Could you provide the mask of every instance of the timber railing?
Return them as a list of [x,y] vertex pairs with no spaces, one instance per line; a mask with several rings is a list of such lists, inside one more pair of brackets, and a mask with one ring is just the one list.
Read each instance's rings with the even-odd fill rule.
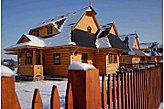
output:
[[[142,68],[134,69],[124,72],[118,72],[114,74],[104,75],[101,81],[99,79],[98,70],[76,71],[69,71],[69,74],[66,95],[66,99],[65,108],[68,109],[124,109],[158,109],[159,105],[163,101],[162,97],[163,97],[162,89],[163,79],[163,70],[162,63],[154,66],[149,66]],[[14,77],[1,77],[1,109],[21,109],[18,98],[15,92]],[[50,109],[60,109],[60,98],[58,92],[57,86],[53,85],[50,102]],[[42,101],[39,90],[35,89],[33,96],[32,105],[31,109],[42,109],[43,107]]]

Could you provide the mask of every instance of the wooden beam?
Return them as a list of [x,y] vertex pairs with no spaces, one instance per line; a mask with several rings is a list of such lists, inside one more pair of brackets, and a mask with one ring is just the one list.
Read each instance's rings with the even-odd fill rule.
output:
[[33,65],[36,65],[36,49],[33,49],[33,56],[32,54],[33,58]]

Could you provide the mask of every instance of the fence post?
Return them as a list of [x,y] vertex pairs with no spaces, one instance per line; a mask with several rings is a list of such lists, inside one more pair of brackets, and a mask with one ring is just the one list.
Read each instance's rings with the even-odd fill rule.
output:
[[65,102],[66,106],[65,104],[66,109],[74,109],[73,106],[73,96],[72,87],[71,83],[68,82],[67,84],[66,97],[65,99],[66,103]]
[[18,98],[15,91],[15,77],[1,77],[1,108],[4,109],[21,109],[18,99]]
[[121,74],[117,73],[117,91],[118,95],[117,93],[117,98],[118,104],[117,102],[118,106],[118,109],[122,109],[121,100],[121,88],[120,75]]
[[41,98],[39,91],[39,89],[35,89],[33,96],[32,107],[32,109],[43,109],[43,106]]
[[102,108],[105,109],[107,108],[107,97],[106,84],[106,78],[105,77],[107,76],[103,75],[102,78]]
[[[101,107],[101,97],[100,86],[99,73],[98,69],[86,70],[77,70],[69,69],[68,74],[68,82],[71,83],[72,87],[72,91],[73,95],[74,105],[73,105],[75,109],[100,109]],[[81,64],[80,66],[76,65],[79,67],[81,67]]]
[[51,101],[50,106],[51,104],[51,109],[60,109],[60,98],[58,92],[57,86],[53,85],[53,86],[51,94],[51,98],[50,103]]
[[113,100],[111,99],[113,99],[112,95],[113,97],[112,90],[112,75],[110,73],[108,76],[108,105],[109,109],[112,109],[112,104]]

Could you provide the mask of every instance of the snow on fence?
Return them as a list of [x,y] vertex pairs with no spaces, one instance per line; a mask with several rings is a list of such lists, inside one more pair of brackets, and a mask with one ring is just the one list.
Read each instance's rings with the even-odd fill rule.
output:
[[[70,70],[69,73],[67,88],[66,95],[66,99],[65,108],[68,109],[78,109],[76,108],[85,109],[136,109],[134,108],[141,109],[158,109],[158,107],[163,100],[162,98],[163,94],[162,92],[163,70],[162,64],[138,69],[136,69],[124,72],[119,72],[115,74],[105,75],[102,76],[101,89],[100,88],[100,81],[97,74],[98,70],[96,69],[88,70],[84,71],[78,70]],[[1,91],[2,101],[2,109],[20,109],[20,105],[15,92],[14,81],[14,77],[1,77],[1,82],[2,84],[1,88],[2,92]],[[60,99],[57,87],[54,85],[52,89],[50,104],[51,109],[60,109]],[[35,89],[32,102],[32,109],[42,109],[43,107],[42,100],[38,89]]]

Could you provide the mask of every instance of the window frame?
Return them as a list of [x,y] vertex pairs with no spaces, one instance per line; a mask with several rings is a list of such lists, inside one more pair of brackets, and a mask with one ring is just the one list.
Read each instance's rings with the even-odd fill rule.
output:
[[39,30],[35,30],[34,32],[34,36],[39,36]]
[[82,53],[81,59],[82,63],[87,63],[88,61],[88,53]]
[[87,27],[87,32],[90,33],[92,33],[92,27],[90,26]]
[[109,53],[108,56],[108,62],[109,64],[118,63],[118,61],[117,54],[115,54]]
[[113,55],[114,54],[110,53],[108,55],[108,63],[111,64],[113,63]]
[[[54,53],[53,56],[54,65],[61,65],[61,54],[59,53]],[[59,57],[56,57],[57,56]],[[57,58],[58,58],[58,59],[57,60]]]
[[52,34],[53,32],[53,30],[52,25],[51,27],[47,27],[47,34]]
[[27,56],[26,65],[32,65],[33,63],[33,57],[31,53],[27,53]]
[[141,57],[140,60],[141,61],[145,61],[145,57]]

